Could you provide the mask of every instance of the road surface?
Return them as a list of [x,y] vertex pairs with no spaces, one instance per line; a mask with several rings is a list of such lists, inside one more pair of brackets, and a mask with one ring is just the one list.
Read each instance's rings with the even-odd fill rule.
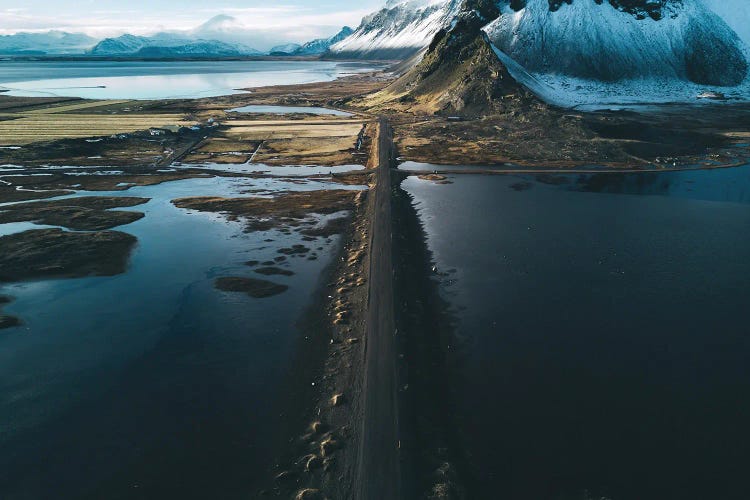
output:
[[397,500],[401,498],[400,454],[397,394],[396,346],[394,312],[391,213],[391,187],[390,170],[395,158],[391,128],[382,118],[379,124],[379,163],[376,173],[370,244],[369,292],[366,331],[362,440],[359,454],[356,489],[356,499],[361,500]]

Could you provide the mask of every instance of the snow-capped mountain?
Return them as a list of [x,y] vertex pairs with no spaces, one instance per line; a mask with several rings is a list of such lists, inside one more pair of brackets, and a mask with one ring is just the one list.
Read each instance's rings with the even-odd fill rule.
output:
[[313,40],[304,44],[295,51],[295,55],[317,55],[322,54],[329,50],[334,45],[345,39],[354,33],[354,30],[348,26],[345,26],[339,33],[329,38],[324,38]]
[[127,34],[114,38],[108,38],[101,41],[90,51],[91,55],[104,56],[167,57],[184,57],[188,56],[203,57],[217,56],[219,57],[259,55],[263,54],[240,41],[250,38],[250,30],[234,17],[225,15],[219,15],[191,30],[159,33],[149,36],[140,36]]
[[0,35],[0,54],[9,55],[29,53],[62,55],[63,54],[81,54],[95,45],[96,40],[84,34],[59,31],[49,31],[47,32],[21,32],[10,35]]
[[[748,73],[748,61],[743,51],[744,45],[732,27],[741,33],[746,44],[750,35],[750,7],[747,0],[497,0],[501,15],[496,19],[487,19],[485,30],[496,47],[532,73],[558,74],[603,81],[657,77],[691,81],[704,84],[733,86],[743,81]],[[353,34],[333,45],[327,55],[335,57],[404,59],[427,47],[441,29],[450,28],[463,3],[458,0],[389,0],[385,8],[364,18],[361,24]]]
[[484,29],[495,46],[531,72],[552,73],[581,78],[606,81],[655,77],[682,79],[704,84],[733,86],[742,82],[747,74],[748,67],[738,35],[700,0],[513,0],[501,2],[501,15]]
[[440,29],[448,27],[461,7],[461,0],[414,0],[398,1],[390,0],[384,9],[365,17],[354,33],[332,46],[328,54],[332,57],[378,59],[404,59],[427,47]]
[[148,46],[151,42],[149,38],[127,34],[114,38],[106,38],[94,46],[90,52],[93,55],[101,56],[108,55],[128,55],[133,54],[142,48]]
[[90,55],[101,56],[142,57],[173,57],[196,56],[208,57],[213,56],[221,57],[236,56],[259,55],[259,51],[237,44],[227,43],[215,40],[194,40],[176,37],[165,34],[158,34],[152,37],[144,37],[126,34],[119,37],[106,39],[100,42],[90,51]]
[[[199,26],[189,31],[182,33],[177,33],[194,40],[209,40],[222,42],[243,47],[254,47],[256,42],[258,42],[258,36],[252,29],[246,26],[238,19],[232,16],[222,14],[216,16]],[[253,52],[259,54],[260,51],[254,50]]]
[[301,45],[296,43],[288,43],[286,44],[278,45],[271,48],[269,52],[271,54],[286,54],[290,55],[294,53],[301,48]]
[[215,56],[220,57],[258,55],[260,52],[244,45],[213,39],[202,39],[193,37],[197,32],[209,33],[209,31],[199,29],[188,32],[166,33],[158,33],[152,36],[139,36],[127,34],[114,38],[104,39],[91,49],[90,54],[98,56],[145,57],[174,57],[199,56],[206,57]]
[[196,41],[192,41],[184,45],[170,46],[150,46],[144,47],[134,54],[136,57],[157,58],[192,57],[239,57],[257,54],[257,52],[248,52],[248,49],[242,47],[235,44],[231,44],[213,40],[207,41],[200,40]]
[[189,34],[196,38],[209,39],[213,39],[223,41],[236,41],[237,37],[240,37],[249,30],[236,18],[232,16],[222,14],[213,17],[204,23],[189,32]]

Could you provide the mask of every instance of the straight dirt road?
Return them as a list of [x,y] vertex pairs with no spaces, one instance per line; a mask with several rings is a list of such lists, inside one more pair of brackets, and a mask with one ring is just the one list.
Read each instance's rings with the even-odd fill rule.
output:
[[363,409],[364,416],[355,490],[357,500],[397,500],[401,498],[400,449],[397,396],[396,344],[395,332],[392,252],[391,193],[391,168],[395,159],[391,128],[384,119],[380,119],[379,127],[378,158],[370,248],[369,294],[367,315]]

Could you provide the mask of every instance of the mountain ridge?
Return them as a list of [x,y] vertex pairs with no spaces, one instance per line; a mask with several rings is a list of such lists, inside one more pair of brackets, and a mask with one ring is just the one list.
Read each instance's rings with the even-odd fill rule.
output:
[[350,36],[354,33],[354,30],[348,26],[344,26],[338,33],[328,38],[321,38],[310,41],[302,45],[295,51],[294,55],[318,55],[326,53],[333,45],[342,41]]
[[10,35],[0,35],[0,55],[57,55],[111,57],[155,57],[164,58],[189,56],[194,57],[234,57],[272,55],[318,56],[326,52],[330,46],[350,36],[354,31],[347,25],[332,36],[299,43],[291,42],[277,45],[266,51],[258,50],[244,41],[250,41],[257,38],[252,31],[233,16],[220,14],[192,29],[180,31],[164,31],[149,35],[138,35],[129,33],[98,39],[82,33],[72,33],[53,30],[45,33],[21,32]]
[[57,30],[52,30],[45,32],[20,32],[9,35],[0,35],[0,54],[9,55],[36,52],[47,54],[65,54],[80,53],[90,48],[96,44],[96,39],[83,33],[73,33]]
[[374,110],[382,107],[412,112],[444,115],[477,116],[504,112],[522,107],[545,108],[544,104],[514,79],[492,49],[492,45],[482,29],[487,20],[499,15],[499,11],[491,0],[468,0],[450,27],[440,30],[430,44],[421,60],[417,64],[384,90],[369,98],[366,105]]
[[127,56],[140,57],[144,56],[165,57],[175,57],[188,55],[197,56],[230,56],[261,55],[260,51],[238,44],[233,44],[216,40],[190,39],[166,33],[159,33],[150,37],[127,34],[114,38],[108,38],[101,41],[89,51],[89,55],[100,56]]
[[377,59],[407,59],[427,47],[437,32],[449,26],[452,20],[458,13],[462,4],[462,0],[449,0],[435,2],[412,0],[404,2],[390,2],[384,8],[365,17],[353,34],[332,46],[326,57],[338,58]]
[[[493,45],[530,72],[564,75],[606,82],[655,77],[719,86],[737,86],[746,79],[748,72],[747,48],[728,24],[701,0],[490,0],[499,10],[499,16],[485,19],[484,29]],[[326,56],[336,58],[379,59],[407,59],[427,48],[438,33],[455,25],[462,3],[455,0],[430,1],[408,0],[389,2],[386,7],[365,17],[355,33],[333,46]]]

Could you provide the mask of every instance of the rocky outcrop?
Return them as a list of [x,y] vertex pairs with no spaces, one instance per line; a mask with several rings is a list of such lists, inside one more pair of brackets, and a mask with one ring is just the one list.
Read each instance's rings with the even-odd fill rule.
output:
[[511,108],[516,109],[520,103],[539,103],[531,93],[515,81],[495,54],[482,27],[500,14],[495,2],[488,0],[467,0],[450,29],[440,30],[417,65],[386,89],[374,97],[373,102],[392,108],[403,108],[419,112],[427,112],[445,115],[480,116],[504,112]]
[[[621,11],[626,12],[634,16],[638,19],[644,19],[647,17],[657,20],[661,19],[663,15],[663,8],[670,2],[674,3],[679,2],[680,4],[682,0],[594,0],[596,4],[600,5],[606,1],[615,8]],[[556,11],[564,4],[572,4],[573,0],[549,0],[550,11]]]

